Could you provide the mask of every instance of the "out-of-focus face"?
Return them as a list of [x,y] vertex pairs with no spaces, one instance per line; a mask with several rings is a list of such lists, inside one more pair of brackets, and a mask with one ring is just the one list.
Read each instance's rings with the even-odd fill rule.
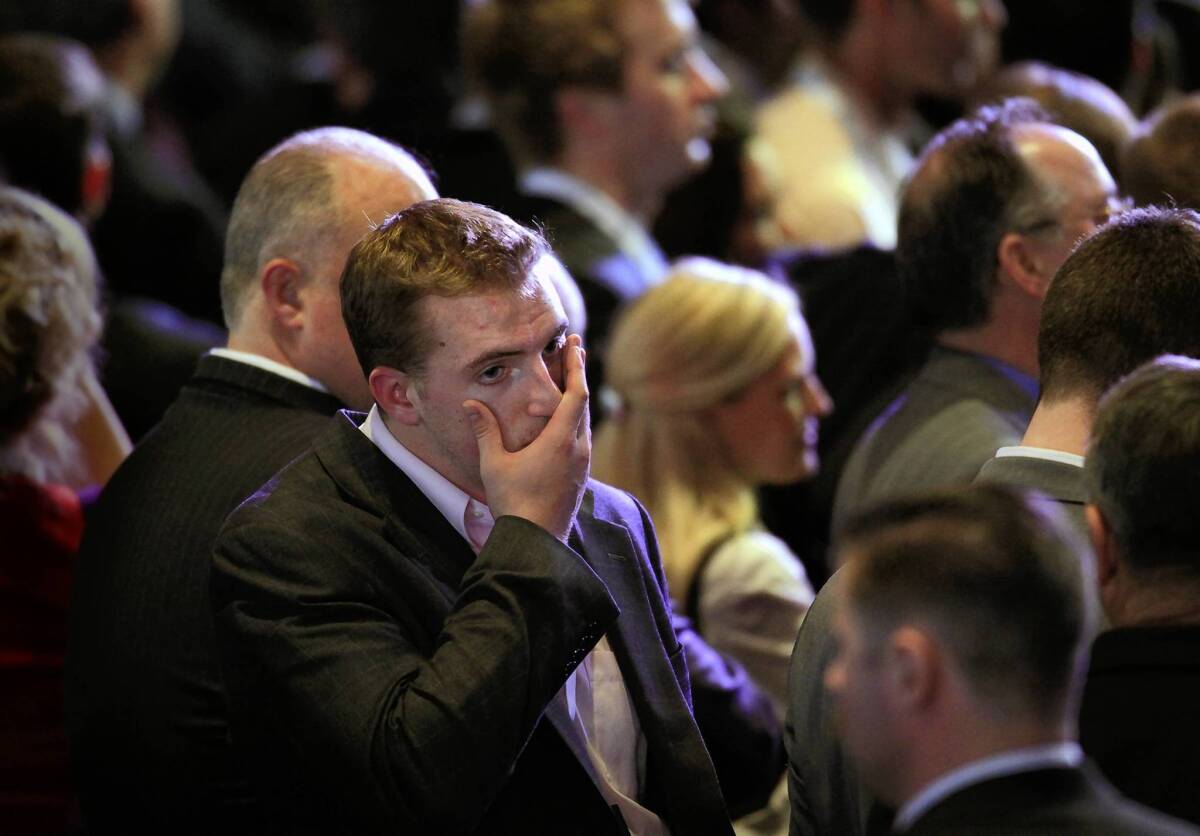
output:
[[698,44],[698,28],[690,7],[685,0],[624,0],[619,29],[625,48],[623,65],[624,87],[611,118],[621,140],[626,174],[643,188],[647,182],[663,192],[708,164],[711,153],[709,141],[715,126],[714,101],[727,91],[727,80]]
[[299,368],[322,383],[345,404],[359,410],[369,409],[373,401],[366,380],[349,339],[341,312],[339,284],[349,251],[370,229],[390,215],[420,201],[436,198],[437,194],[427,177],[415,164],[403,164],[394,168],[347,159],[335,167],[335,212],[340,213],[331,222],[339,225],[307,265],[309,278],[303,289],[307,318],[301,357],[295,359]]
[[481,500],[486,500],[479,474],[478,445],[462,404],[470,398],[484,403],[496,417],[505,449],[513,453],[531,443],[544,429],[563,395],[563,350],[567,334],[567,318],[548,274],[555,266],[552,256],[545,256],[532,271],[532,295],[503,290],[450,298],[431,296],[421,302],[420,315],[434,345],[426,361],[424,370],[410,387],[409,394],[420,420],[404,440],[409,449],[463,490]]
[[1018,150],[1033,172],[1062,198],[1061,211],[1028,225],[1020,231],[1025,233],[1048,283],[1081,239],[1090,235],[1112,215],[1120,211],[1123,205],[1118,198],[1117,186],[1094,147],[1080,135],[1058,125],[1032,124],[1016,128],[1014,135]]
[[894,70],[905,77],[907,87],[916,93],[958,99],[971,92],[981,80],[987,77],[999,63],[1000,51],[999,35],[1008,18],[1002,0],[900,0],[893,5],[896,17],[890,31],[895,59]]
[[819,419],[830,412],[833,403],[815,373],[815,355],[807,328],[797,320],[792,341],[774,366],[732,399],[717,406],[713,411],[713,427],[731,462],[740,474],[751,484],[785,484],[812,476],[819,467],[817,448]]
[[824,684],[832,705],[833,715],[839,738],[868,786],[886,800],[895,803],[896,798],[888,791],[894,780],[889,778],[899,761],[897,741],[893,732],[886,690],[884,663],[881,646],[872,639],[861,619],[842,596],[832,625],[836,652],[824,672]]

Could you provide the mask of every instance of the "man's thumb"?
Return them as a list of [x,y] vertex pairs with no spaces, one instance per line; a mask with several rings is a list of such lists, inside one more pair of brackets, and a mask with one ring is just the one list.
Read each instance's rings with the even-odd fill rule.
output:
[[463,404],[468,420],[475,435],[481,452],[485,447],[503,443],[499,440],[498,424],[491,410],[483,403],[473,400],[468,400]]

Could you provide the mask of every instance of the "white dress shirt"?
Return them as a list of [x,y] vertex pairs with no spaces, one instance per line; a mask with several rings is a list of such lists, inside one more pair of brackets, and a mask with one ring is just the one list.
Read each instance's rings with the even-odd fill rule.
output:
[[260,355],[226,348],[213,348],[207,353],[221,358],[250,365],[286,378],[292,381],[324,393],[329,394],[328,390],[322,383],[292,367],[283,364]]
[[[609,643],[605,635],[570,675],[554,699],[564,706],[578,741],[588,754],[602,794],[609,804],[619,808],[632,836],[667,836],[669,830],[656,815],[637,801],[642,786],[646,759],[646,745],[635,710]],[[471,497],[406,448],[389,431],[378,408],[374,405],[360,429],[418,488],[478,554],[495,524],[491,512],[485,504]]]
[[995,454],[995,458],[1017,457],[1047,460],[1081,468],[1085,466],[1085,458],[1080,455],[1062,451],[1045,448],[1018,445],[999,448]]
[[906,831],[922,816],[942,800],[967,787],[987,780],[1024,772],[1057,767],[1076,768],[1083,762],[1083,752],[1075,741],[1012,750],[969,763],[943,775],[924,787],[921,791],[902,806],[896,816],[893,827],[894,832],[900,833]]

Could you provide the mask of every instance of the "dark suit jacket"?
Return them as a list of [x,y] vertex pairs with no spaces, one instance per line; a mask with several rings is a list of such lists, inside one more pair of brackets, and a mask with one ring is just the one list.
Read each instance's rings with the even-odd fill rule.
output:
[[802,623],[793,652],[788,684],[789,703],[786,716],[784,738],[788,756],[789,797],[791,806],[791,836],[861,836],[866,833],[878,833],[871,811],[876,807],[872,794],[859,783],[857,773],[840,743],[823,681],[825,669],[837,651],[831,626],[838,606],[846,573],[837,570],[820,590]]
[[1002,484],[1023,489],[1036,489],[1058,503],[1086,543],[1088,534],[1084,511],[1088,495],[1083,480],[1083,468],[1071,464],[1028,456],[1017,456],[994,457],[984,464],[975,481],[996,484]]
[[1001,447],[1019,443],[1034,407],[1034,397],[983,357],[935,345],[918,375],[901,395],[883,411],[854,446],[837,487],[832,526],[835,535],[850,516],[872,504],[902,494],[971,482],[988,459]]
[[1198,832],[1184,823],[1158,814],[1124,799],[1089,767],[1077,768],[1053,768],[1030,771],[988,780],[966,787],[938,803],[917,820],[905,833],[909,836],[999,836],[1003,834],[1034,836],[1145,836],[1151,834],[1194,834]]
[[71,609],[67,680],[68,724],[78,787],[90,832],[223,833],[255,831],[248,807],[253,803],[242,761],[231,749],[225,690],[218,667],[208,591],[212,544],[227,513],[309,445],[339,406],[334,398],[246,364],[211,356],[201,359],[194,376],[160,424],[119,468],[90,514],[78,564]]
[[607,633],[649,746],[644,802],[680,834],[731,833],[714,770],[689,710],[687,673],[648,519],[631,497],[595,482],[589,486],[568,548],[528,521],[502,516],[479,556],[407,478],[345,416],[313,448],[231,516],[216,545],[212,595],[222,654],[240,723],[269,796],[277,833],[621,833],[620,826],[590,778],[588,761],[573,753],[555,727],[562,719],[546,707],[583,656]]
[[1116,628],[1100,634],[1094,644],[1080,714],[1080,740],[1086,751],[1113,784],[1135,800],[1200,825],[1200,712],[1200,625]]

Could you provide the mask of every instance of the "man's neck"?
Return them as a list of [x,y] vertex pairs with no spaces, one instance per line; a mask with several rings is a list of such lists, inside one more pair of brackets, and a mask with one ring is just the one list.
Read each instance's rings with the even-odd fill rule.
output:
[[443,457],[439,456],[436,449],[429,445],[425,434],[417,427],[410,427],[396,421],[383,410],[379,408],[379,417],[392,438],[401,445],[411,454],[440,476],[473,499],[487,505],[486,494],[478,479],[468,480],[445,465]]
[[935,341],[940,345],[956,350],[978,354],[1001,362],[1035,379],[1038,374],[1036,332],[1030,334],[1027,329],[1017,326],[1004,317],[993,316],[989,322],[973,328],[949,330],[939,334]]
[[1034,411],[1021,442],[1023,446],[1034,447],[1085,456],[1088,439],[1094,419],[1095,407],[1095,398],[1080,395],[1057,398],[1052,401],[1041,400]]
[[960,727],[956,730],[936,735],[929,733],[923,755],[917,755],[910,763],[897,796],[901,799],[898,807],[911,800],[931,784],[949,774],[975,763],[1016,750],[1061,743],[1070,739],[1064,724],[1061,729],[1038,722],[1022,723],[1012,720],[998,721],[992,714],[968,727]]
[[274,341],[261,336],[234,329],[229,335],[226,345],[228,349],[257,355],[292,368],[297,368],[289,357]]
[[631,183],[621,173],[618,166],[614,165],[601,153],[593,154],[586,150],[567,148],[552,165],[604,194],[648,229],[661,208],[663,195],[646,184]]

